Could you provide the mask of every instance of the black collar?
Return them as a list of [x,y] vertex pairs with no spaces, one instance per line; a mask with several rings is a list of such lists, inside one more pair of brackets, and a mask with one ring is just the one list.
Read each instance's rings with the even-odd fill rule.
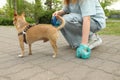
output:
[[18,36],[25,34],[29,28],[30,29],[32,26],[33,25],[30,25],[26,26],[26,27],[23,31],[18,33]]
[[23,31],[18,33],[18,36],[23,35],[23,39],[26,44],[27,44],[26,35],[27,30],[31,28],[32,26],[33,25],[30,25],[26,26],[26,27]]

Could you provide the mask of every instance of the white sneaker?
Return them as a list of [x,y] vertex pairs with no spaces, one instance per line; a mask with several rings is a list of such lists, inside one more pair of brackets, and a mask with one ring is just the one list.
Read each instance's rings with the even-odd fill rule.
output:
[[88,42],[88,45],[90,49],[92,49],[100,45],[101,43],[102,45],[102,40],[97,34],[93,34],[90,38]]

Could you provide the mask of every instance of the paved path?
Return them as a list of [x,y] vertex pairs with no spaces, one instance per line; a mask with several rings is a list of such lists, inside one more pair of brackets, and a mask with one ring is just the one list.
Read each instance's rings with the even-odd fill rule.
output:
[[102,45],[92,50],[92,54],[90,59],[82,60],[84,59],[79,59],[75,57],[75,51],[69,48],[67,43],[64,39],[62,35],[60,35],[58,42],[59,53],[58,54],[57,58],[52,58],[52,53],[53,51],[49,43],[50,42],[44,43],[41,41],[36,42],[34,43],[32,48],[33,54],[32,56],[28,56],[28,48],[29,47],[25,46],[25,51],[26,53],[24,58],[18,58],[18,56],[16,55],[20,54],[20,48],[18,42],[17,36],[17,32],[15,28],[5,27],[0,27],[0,80],[120,80],[120,36],[100,36],[104,39],[102,40],[104,41]]

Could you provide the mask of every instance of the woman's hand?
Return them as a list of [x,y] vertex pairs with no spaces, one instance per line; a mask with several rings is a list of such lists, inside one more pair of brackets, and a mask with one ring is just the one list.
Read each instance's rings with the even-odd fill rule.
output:
[[52,16],[62,15],[66,13],[62,10],[58,11],[57,11],[52,14]]

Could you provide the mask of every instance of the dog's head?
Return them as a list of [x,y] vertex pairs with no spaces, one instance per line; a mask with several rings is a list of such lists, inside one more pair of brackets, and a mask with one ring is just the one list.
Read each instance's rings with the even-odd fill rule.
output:
[[19,26],[23,24],[27,21],[25,19],[25,14],[23,13],[20,15],[19,16],[15,10],[14,14],[13,23],[17,28],[21,27]]

